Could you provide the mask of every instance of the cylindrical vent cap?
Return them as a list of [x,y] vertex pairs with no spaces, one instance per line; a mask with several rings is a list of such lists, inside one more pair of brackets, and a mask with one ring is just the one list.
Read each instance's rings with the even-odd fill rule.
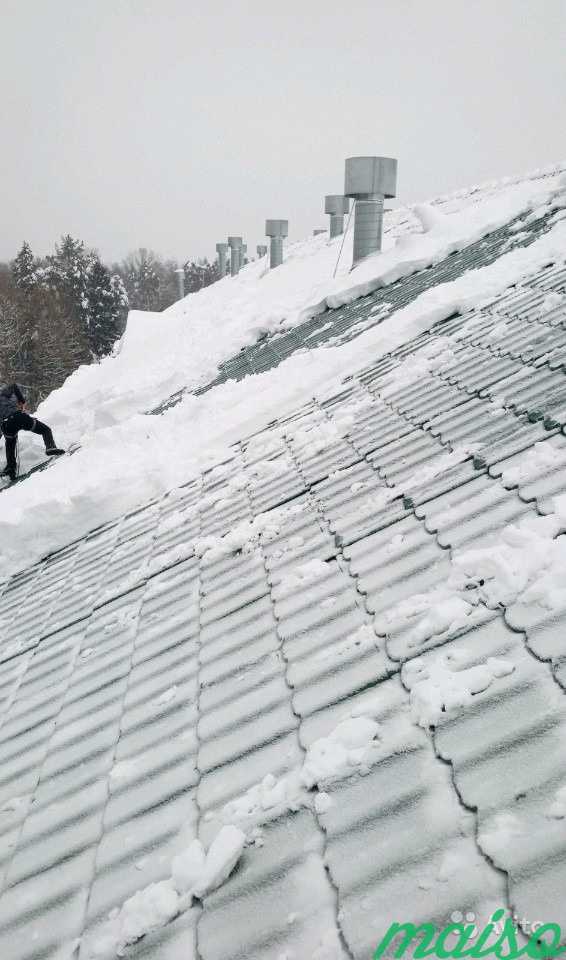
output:
[[349,197],[341,195],[327,195],[325,198],[325,208],[324,213],[332,215],[339,215],[343,216],[349,213],[350,207],[350,201]]
[[270,219],[266,221],[265,232],[266,236],[273,237],[288,237],[288,220],[280,220]]
[[364,199],[379,196],[391,198],[396,196],[397,159],[383,157],[352,157],[345,160],[345,182],[344,195],[358,199]]

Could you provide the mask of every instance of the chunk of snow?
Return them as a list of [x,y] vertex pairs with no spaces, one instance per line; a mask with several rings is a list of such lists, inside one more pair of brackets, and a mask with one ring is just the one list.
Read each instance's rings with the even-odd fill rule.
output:
[[108,958],[115,955],[121,956],[127,945],[134,943],[150,932],[165,925],[190,903],[191,897],[200,899],[221,885],[233,870],[240,857],[245,845],[245,834],[235,826],[227,825],[221,829],[212,842],[206,855],[200,841],[194,840],[186,850],[174,857],[171,865],[172,877],[149,885],[132,896],[121,907],[111,911],[107,922],[95,932],[87,944],[86,953],[89,960]]
[[307,585],[328,576],[330,569],[328,565],[323,561],[319,559],[312,559],[301,564],[294,568],[292,572],[282,579],[278,587],[278,591],[280,596],[286,595],[302,589]]
[[321,784],[329,783],[357,773],[366,774],[382,747],[378,740],[380,727],[370,714],[375,712],[379,705],[367,704],[365,710],[355,711],[341,721],[329,734],[314,741],[308,748],[302,766],[279,778],[270,773],[242,795],[224,805],[219,818],[226,824],[237,825],[246,831],[246,835],[252,840],[259,824],[313,803],[315,810],[320,813],[326,812],[331,804],[330,798],[325,791],[316,791],[313,799],[309,792]]
[[537,442],[523,455],[502,470],[502,481],[506,487],[518,486],[529,481],[545,475],[559,465],[566,465],[566,457],[564,452],[547,440]]
[[171,920],[179,912],[179,897],[171,879],[151,884],[128,899],[117,913],[112,915],[102,930],[100,930],[88,945],[88,958],[104,958],[122,954],[124,948],[140,939],[148,933],[162,926]]
[[[419,658],[407,662],[402,668],[402,680],[410,691],[411,716],[415,723],[425,728],[436,725],[443,714],[452,714],[471,704],[473,697],[489,688],[494,680],[501,678],[513,672],[515,665],[504,660],[488,658],[485,663],[465,668],[451,660],[450,655],[443,654],[433,659],[425,661]],[[459,660],[463,657],[464,652],[460,651]]]
[[246,838],[242,830],[233,825],[229,824],[223,826],[213,841],[207,853],[203,871],[193,888],[194,895],[201,899],[221,885],[232,872],[244,849]]
[[452,577],[450,583],[438,587],[426,593],[413,595],[384,612],[383,621],[392,628],[403,626],[411,627],[406,640],[408,647],[415,647],[434,637],[451,634],[466,624],[467,619],[473,611],[474,599],[468,592],[464,593],[465,580]]
[[309,746],[301,774],[301,780],[309,788],[316,784],[327,783],[359,770],[367,770],[370,764],[376,739],[379,733],[379,726],[376,721],[365,717],[350,717],[339,723],[329,736],[320,738]]
[[225,534],[220,536],[212,535],[197,538],[194,543],[194,550],[197,556],[202,557],[208,564],[237,552],[249,553],[261,543],[268,542],[273,539],[280,533],[282,521],[281,516],[276,510],[257,515],[253,520],[241,521]]
[[200,840],[194,839],[187,849],[180,854],[174,857],[172,863],[172,878],[176,889],[179,894],[186,894],[192,891],[194,887],[201,878],[203,874],[206,858],[205,850]]
[[292,772],[277,779],[273,774],[266,774],[262,781],[252,787],[241,796],[227,803],[222,810],[222,818],[225,823],[246,825],[272,814],[278,815],[288,810],[297,810],[308,803],[298,772]]
[[[443,584],[425,593],[412,595],[380,614],[379,632],[403,630],[407,651],[438,637],[445,640],[465,626],[481,603],[492,609],[515,604],[533,605],[555,612],[566,610],[566,536],[555,536],[566,527],[566,517],[556,513],[543,517],[532,514],[502,529],[488,546],[453,551],[450,574]],[[566,498],[557,498],[558,507],[566,511]]]
[[461,551],[455,554],[452,561],[454,569],[462,573],[475,582],[480,596],[489,607],[506,606],[518,601],[522,603],[536,603],[549,609],[557,610],[566,606],[566,596],[562,585],[566,582],[566,538],[554,539],[561,526],[560,519],[553,515],[544,517],[529,516],[518,523],[507,526],[500,533],[496,542],[490,546]]
[[506,812],[499,812],[486,823],[480,826],[478,833],[478,841],[481,847],[491,858],[496,859],[518,840],[525,835],[525,828],[517,815]]

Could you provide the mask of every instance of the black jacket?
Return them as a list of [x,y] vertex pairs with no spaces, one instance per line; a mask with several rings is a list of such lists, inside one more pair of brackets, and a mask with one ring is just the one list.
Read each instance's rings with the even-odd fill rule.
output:
[[8,385],[0,387],[0,427],[4,419],[14,413],[18,408],[18,403],[25,403],[25,398],[20,388],[15,382]]

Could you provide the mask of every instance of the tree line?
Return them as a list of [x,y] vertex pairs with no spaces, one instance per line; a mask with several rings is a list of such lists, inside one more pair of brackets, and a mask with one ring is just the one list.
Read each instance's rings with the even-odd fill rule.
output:
[[157,311],[164,310],[179,298],[178,270],[183,269],[184,289],[185,295],[195,292],[219,279],[217,264],[211,263],[205,258],[194,260],[188,260],[181,265],[175,260],[161,258],[152,251],[145,248],[140,248],[122,261],[112,265],[112,271],[122,278],[129,299],[130,309]]
[[66,234],[56,246],[54,253],[42,258],[35,257],[29,243],[24,243],[12,262],[0,264],[0,383],[16,381],[24,387],[32,408],[63,382],[79,365],[95,361],[109,354],[124,331],[128,309],[163,311],[178,299],[178,270],[183,269],[186,295],[218,279],[216,266],[205,259],[185,262],[180,269],[176,261],[163,259],[143,247],[118,263],[106,266],[95,251],[87,248],[83,242]]

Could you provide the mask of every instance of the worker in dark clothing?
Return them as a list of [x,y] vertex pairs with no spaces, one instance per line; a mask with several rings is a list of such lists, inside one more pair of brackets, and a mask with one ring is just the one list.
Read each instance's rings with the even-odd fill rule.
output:
[[16,457],[17,435],[20,430],[33,432],[42,436],[47,456],[57,456],[66,452],[56,446],[51,429],[46,425],[29,415],[26,411],[26,401],[21,389],[15,382],[6,386],[0,387],[0,435],[4,434],[6,450],[6,468],[2,471],[2,475],[7,475],[13,483],[17,477],[17,461]]

